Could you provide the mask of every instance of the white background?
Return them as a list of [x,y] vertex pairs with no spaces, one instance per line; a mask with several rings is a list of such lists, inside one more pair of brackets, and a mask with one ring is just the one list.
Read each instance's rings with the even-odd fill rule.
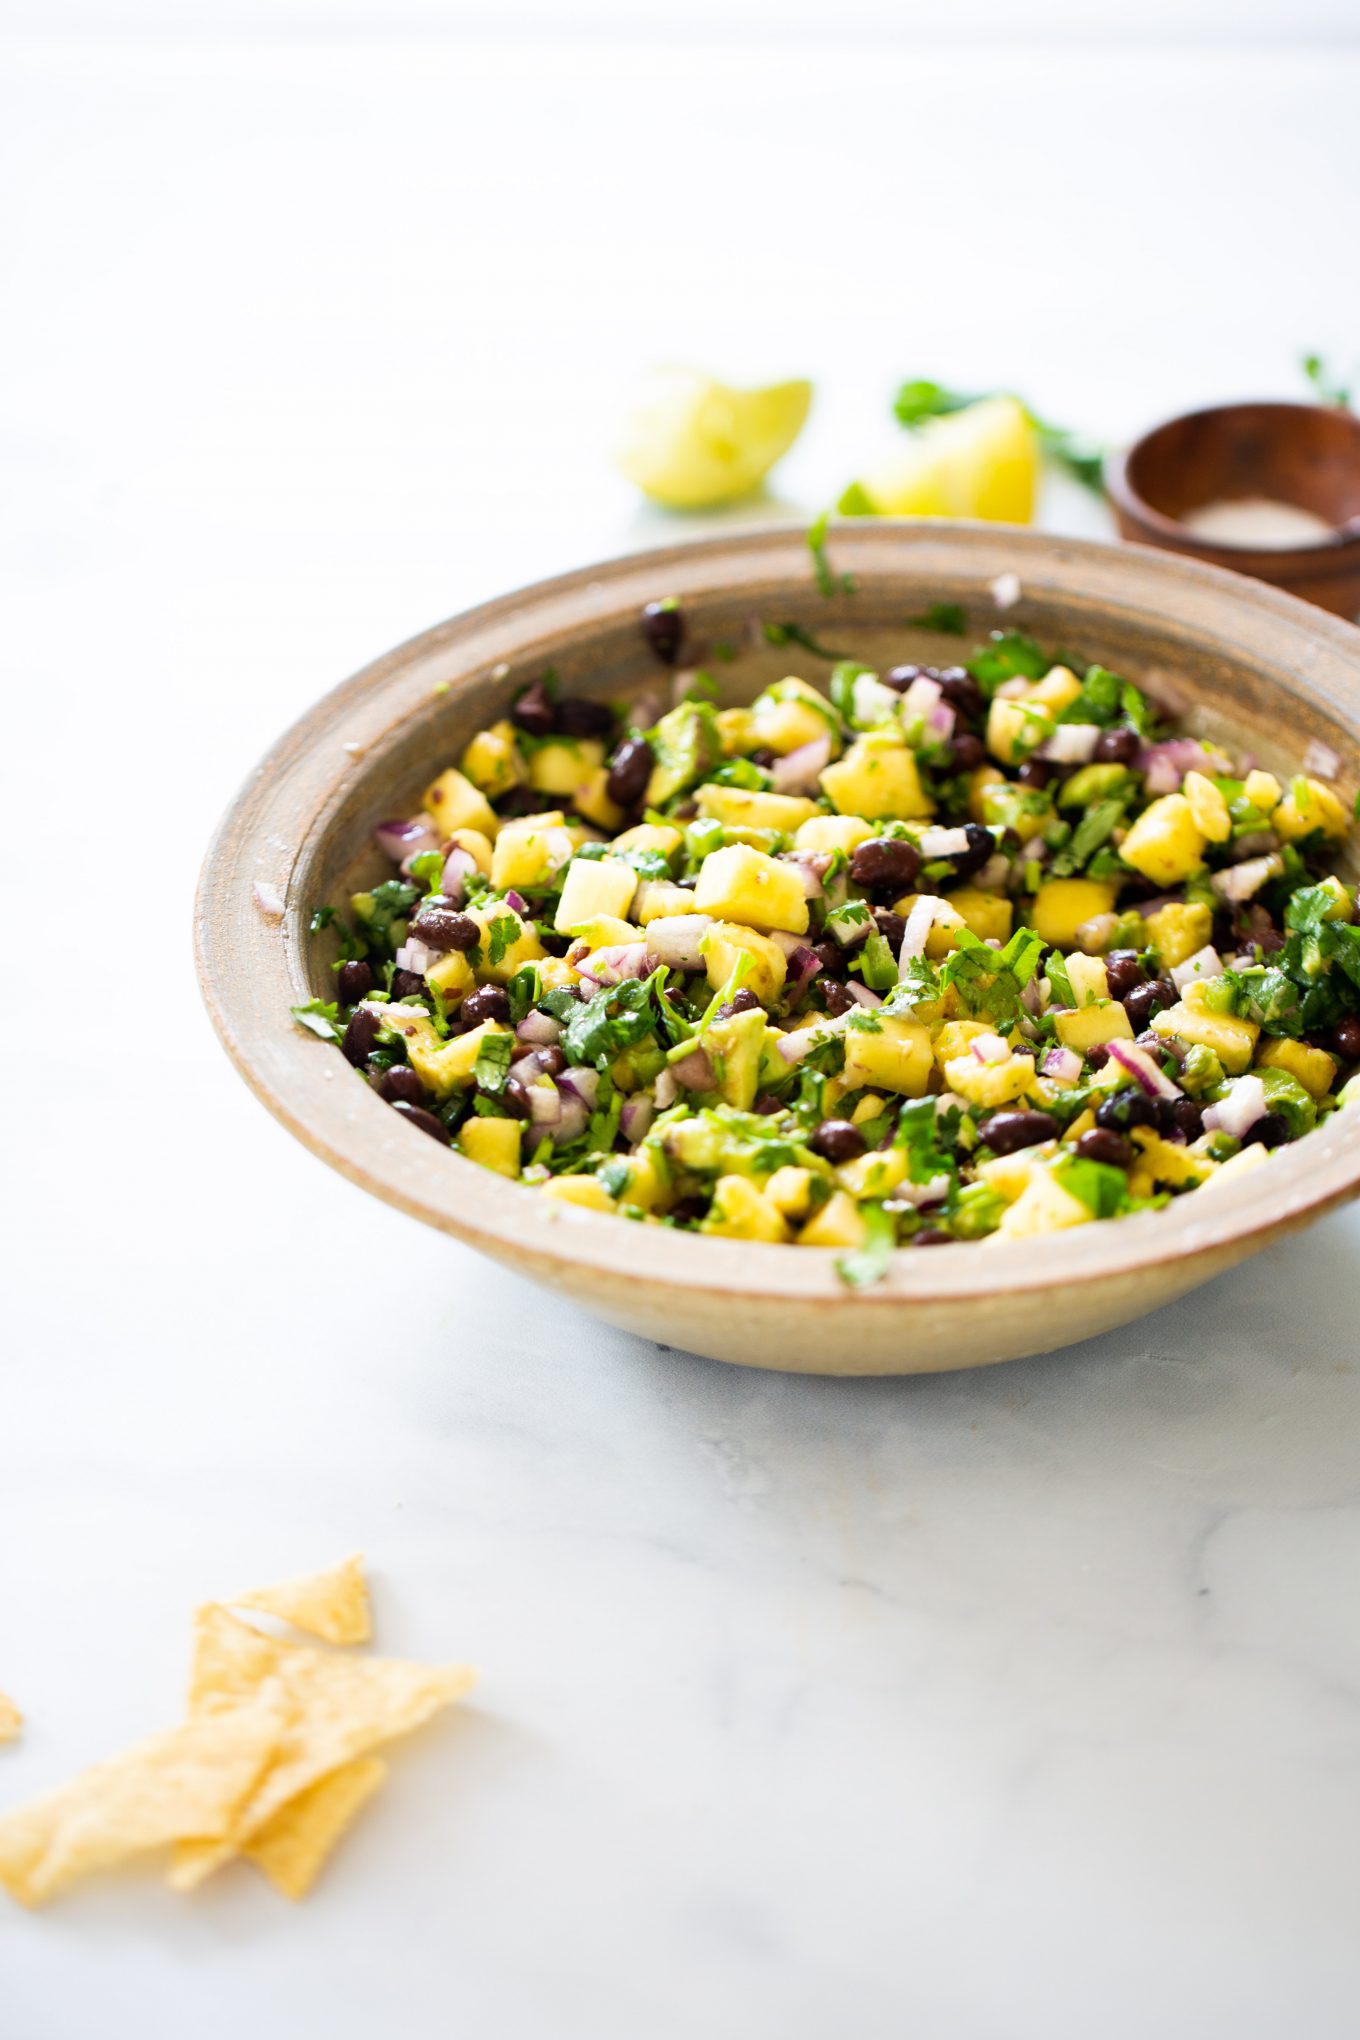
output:
[[[1083,1348],[976,1377],[863,1385],[748,1377],[610,1333],[363,1198],[293,1146],[234,1079],[199,1013],[187,949],[192,883],[211,824],[258,753],[320,691],[414,629],[507,586],[673,531],[612,476],[605,454],[620,395],[650,360],[699,359],[732,376],[815,375],[818,407],[766,510],[805,517],[878,445],[900,375],[1016,385],[1059,417],[1113,437],[1217,395],[1296,392],[1299,352],[1360,353],[1354,11],[1340,4],[1030,8],[908,9],[793,6],[673,9],[236,6],[111,8],[18,0],[3,49],[0,400],[7,962],[0,1473],[0,1680],[31,1716],[24,1743],[0,1754],[3,1806],[174,1716],[195,1600],[364,1546],[374,1567],[381,1648],[483,1666],[476,1706],[411,1745],[307,1907],[293,1912],[241,1869],[186,1903],[141,1875],[100,1882],[44,1916],[0,1912],[2,2040],[479,2033],[501,2040],[803,2036],[1338,2036],[1354,2031],[1360,1712],[1357,1219],[1338,1217],[1171,1310]],[[1048,518],[1089,528],[1096,513],[1060,494]]]

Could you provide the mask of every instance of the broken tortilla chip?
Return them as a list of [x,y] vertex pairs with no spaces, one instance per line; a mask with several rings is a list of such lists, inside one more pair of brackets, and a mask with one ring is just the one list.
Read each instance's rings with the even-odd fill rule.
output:
[[23,1715],[17,1705],[4,1693],[0,1691],[0,1744],[16,1739],[23,1725]]
[[293,1713],[274,1758],[222,1837],[187,1841],[176,1848],[169,1881],[179,1890],[192,1889],[258,1835],[282,1808],[322,1778],[385,1743],[418,1728],[439,1709],[463,1697],[475,1682],[475,1672],[468,1666],[432,1667],[400,1660],[334,1654],[262,1636],[221,1607],[211,1603],[197,1612],[190,1692],[191,1713],[209,1718],[234,1705],[262,1679],[278,1681]]
[[118,1756],[83,1771],[63,1785],[0,1819],[0,1884],[25,1905],[38,1906],[86,1874],[151,1849],[190,1838],[214,1838],[230,1831],[238,1812],[270,1766],[288,1724],[291,1702],[279,1681],[270,1679],[247,1702],[152,1736]]
[[297,1901],[306,1895],[327,1858],[359,1812],[388,1774],[388,1766],[378,1757],[362,1757],[325,1776],[283,1806],[243,1848],[242,1853],[257,1865],[284,1896]]
[[319,1572],[289,1578],[277,1584],[226,1597],[227,1605],[267,1613],[335,1645],[367,1642],[371,1635],[370,1609],[362,1556],[356,1553]]

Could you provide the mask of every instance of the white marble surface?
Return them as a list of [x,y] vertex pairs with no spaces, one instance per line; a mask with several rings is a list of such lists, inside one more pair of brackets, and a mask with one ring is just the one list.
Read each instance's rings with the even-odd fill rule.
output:
[[986,1374],[877,1385],[750,1377],[608,1332],[364,1198],[307,1157],[247,1098],[198,1013],[186,943],[192,880],[208,827],[255,755],[323,686],[465,601],[656,533],[599,459],[604,417],[620,383],[653,355],[820,376],[825,400],[780,485],[801,515],[846,477],[899,372],[1015,382],[1073,421],[1117,433],[1202,396],[1290,387],[1298,349],[1354,347],[1360,300],[1339,229],[1360,196],[1351,132],[1360,65],[1354,52],[1138,53],[541,49],[161,45],[4,49],[5,319],[0,334],[9,965],[0,1398],[0,1680],[32,1718],[25,1742],[0,1754],[0,1804],[10,1804],[174,1713],[195,1599],[364,1546],[373,1562],[381,1647],[483,1666],[476,1705],[411,1745],[307,1908],[293,1912],[242,1871],[184,1903],[144,1876],[102,1882],[41,1917],[0,1911],[0,2031],[6,2040],[481,2033],[505,2040],[675,2040],[755,2034],[1015,2040],[1354,2033],[1360,1805],[1360,1384],[1355,1365],[1360,1219],[1340,1216],[1182,1304],[1089,1346]]

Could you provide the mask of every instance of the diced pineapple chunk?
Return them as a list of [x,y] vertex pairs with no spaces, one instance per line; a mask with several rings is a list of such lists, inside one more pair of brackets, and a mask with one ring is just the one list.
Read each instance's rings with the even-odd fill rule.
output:
[[1208,907],[1198,902],[1170,902],[1146,918],[1145,931],[1148,943],[1155,951],[1159,965],[1165,970],[1174,969],[1209,943],[1212,930],[1212,916]]
[[466,1120],[459,1134],[459,1147],[468,1158],[493,1171],[513,1179],[519,1177],[522,1142],[522,1126],[519,1120],[508,1118],[474,1117]]
[[643,1148],[629,1157],[627,1180],[619,1194],[619,1203],[635,1206],[645,1212],[667,1209],[674,1200],[673,1188],[664,1156],[649,1148]]
[[1271,818],[1271,825],[1285,842],[1300,840],[1316,831],[1328,839],[1340,839],[1347,833],[1348,821],[1344,805],[1331,789],[1315,778],[1301,777],[1291,781],[1289,792],[1276,808]]
[[783,952],[769,937],[740,924],[715,921],[702,938],[707,978],[714,990],[721,990],[729,980],[740,955],[744,954],[752,960],[742,985],[767,1007],[773,1004],[784,984],[787,973],[787,962]]
[[905,746],[899,730],[882,730],[863,734],[839,761],[824,768],[819,782],[838,813],[872,820],[928,818],[934,811],[934,804],[922,786],[914,753]]
[[528,782],[537,791],[550,795],[574,797],[579,789],[587,785],[605,761],[605,746],[600,740],[589,738],[576,739],[555,737],[539,743],[528,760]]
[[1077,930],[1086,922],[1113,910],[1116,897],[1115,885],[1079,878],[1060,878],[1041,881],[1029,915],[1031,924],[1044,941],[1065,951],[1075,950],[1078,945]]
[[717,711],[716,722],[724,756],[729,758],[742,755],[756,747],[758,741],[754,733],[752,713],[748,707],[735,706]]
[[1257,1067],[1281,1069],[1292,1075],[1316,1101],[1327,1095],[1336,1077],[1338,1066],[1336,1059],[1326,1052],[1303,1042],[1287,1039],[1271,1039],[1257,1056]]
[[994,766],[988,765],[977,768],[969,775],[967,803],[971,819],[982,826],[988,822],[986,799],[989,788],[1008,784],[1004,774]]
[[459,771],[449,768],[438,776],[425,792],[423,804],[445,836],[451,836],[456,829],[470,828],[494,840],[501,823],[483,793]]
[[425,972],[426,983],[438,991],[447,1004],[458,1003],[475,988],[476,981],[474,972],[466,954],[452,949],[436,959]]
[[883,1110],[887,1100],[875,1092],[867,1091],[862,1096],[851,1115],[852,1124],[861,1124],[879,1115]]
[[751,718],[756,743],[786,756],[806,744],[831,735],[835,719],[825,698],[807,683],[791,676],[763,692],[752,705]]
[[934,1057],[941,1070],[951,1061],[968,1053],[972,1041],[995,1030],[982,1021],[964,1019],[948,1021],[940,1028],[934,1040]]
[[441,1103],[472,1081],[474,1068],[485,1040],[494,1034],[504,1034],[508,1030],[492,1020],[447,1041],[441,1040],[432,1023],[422,1010],[396,1006],[386,1009],[384,1024],[403,1036],[408,1059],[421,1080]]
[[614,1213],[618,1205],[598,1177],[591,1175],[569,1175],[549,1178],[541,1187],[541,1194],[554,1201],[602,1213]]
[[1192,770],[1184,776],[1182,791],[1189,804],[1195,825],[1207,841],[1216,844],[1226,842],[1232,834],[1232,822],[1227,803],[1220,789],[1204,774]]
[[1215,1051],[1227,1074],[1240,1076],[1250,1068],[1260,1029],[1256,1023],[1230,1015],[1214,1014],[1184,1000],[1154,1015],[1151,1024],[1152,1030],[1160,1035],[1172,1035],[1193,1046],[1202,1046]]
[[[468,906],[466,911],[478,925],[481,960],[477,968],[479,978],[505,985],[523,964],[543,959],[545,952],[532,923],[527,923],[502,901]],[[508,928],[503,925],[507,919],[514,925]]]
[[987,749],[1005,764],[1012,764],[1025,757],[1051,733],[1058,714],[1081,694],[1081,683],[1067,667],[1053,667],[1044,679],[1014,695],[996,694],[989,709],[986,731]]
[[481,830],[470,828],[459,828],[451,831],[448,840],[449,848],[461,848],[471,857],[479,874],[489,878],[491,874],[494,855],[492,842]]
[[1109,996],[1108,978],[1105,964],[1102,958],[1089,956],[1077,950],[1066,958],[1068,976],[1078,1007],[1107,1000]]
[[1020,1150],[1011,1154],[999,1155],[977,1165],[977,1176],[1008,1203],[1014,1203],[1026,1190],[1037,1166],[1053,1153],[1053,1143],[1045,1143],[1038,1147]]
[[898,1147],[880,1151],[872,1150],[841,1166],[836,1173],[843,1188],[858,1199],[885,1197],[907,1178],[910,1166],[908,1156]]
[[693,915],[694,910],[694,889],[688,889],[659,880],[649,880],[640,885],[631,910],[637,921],[643,928],[658,919]]
[[638,884],[636,871],[620,859],[589,860],[577,857],[568,865],[554,922],[557,932],[569,934],[581,924],[600,914],[626,919]]
[[817,852],[841,851],[849,858],[858,846],[876,833],[874,827],[861,817],[853,815],[826,815],[818,814],[803,823],[797,831],[794,841],[796,849]]
[[727,829],[791,834],[818,812],[815,802],[807,798],[706,783],[698,789],[695,799],[700,816],[718,821]]
[[797,1221],[805,1217],[809,1209],[812,1177],[812,1173],[808,1168],[794,1165],[786,1165],[772,1173],[765,1186],[764,1193],[767,1199],[786,1219]]
[[1093,1047],[1116,1040],[1133,1038],[1134,1031],[1124,1007],[1116,1001],[1108,1000],[1086,1005],[1075,1011],[1055,1013],[1054,1023],[1059,1043],[1084,1055]]
[[862,1245],[865,1233],[865,1222],[855,1201],[844,1190],[837,1190],[803,1227],[799,1235],[799,1245],[854,1249]]
[[983,1064],[970,1053],[953,1058],[946,1063],[944,1072],[947,1087],[981,1109],[996,1109],[1025,1095],[1035,1080],[1035,1059],[1029,1054],[1013,1054],[1005,1061],[993,1064]]
[[1154,800],[1130,828],[1119,847],[1123,861],[1155,884],[1170,886],[1187,878],[1203,863],[1206,840],[1196,822],[1189,800],[1179,792]]
[[495,888],[531,890],[545,886],[572,859],[573,843],[559,816],[555,822],[550,818],[530,817],[503,825],[495,841],[491,878]]
[[1232,1182],[1268,1161],[1270,1151],[1258,1142],[1241,1150],[1216,1167],[1200,1186],[1199,1194]]
[[629,851],[654,851],[669,859],[680,848],[684,840],[682,832],[670,824],[643,823],[634,826],[616,837],[610,845],[610,853],[621,855]]
[[744,845],[735,844],[709,854],[702,862],[693,896],[694,910],[762,929],[776,929],[796,935],[808,931],[808,901],[797,868]]
[[1247,801],[1268,815],[1282,798],[1282,788],[1278,779],[1272,773],[1256,769],[1247,773],[1244,782],[1244,794]]
[[981,940],[1006,942],[1012,932],[1013,916],[1013,903],[1003,895],[969,886],[959,886],[945,895],[949,907],[960,916],[965,926]]
[[639,939],[640,930],[630,922],[609,914],[598,914],[575,925],[574,933],[575,941],[587,945],[591,951],[607,947],[633,943]]
[[582,785],[576,788],[572,797],[576,808],[585,818],[611,835],[620,827],[625,817],[624,812],[610,797],[608,791],[609,768],[601,764]]
[[460,761],[461,772],[492,801],[522,782],[525,776],[525,765],[518,749],[514,726],[506,719],[479,732],[467,746]]
[[1024,1238],[1058,1230],[1069,1229],[1091,1221],[1094,1215],[1087,1206],[1068,1191],[1047,1171],[1036,1169],[1022,1195],[1003,1213],[998,1229],[999,1237]]
[[[861,1024],[849,1023],[844,1032],[845,1050],[844,1079],[849,1087],[869,1086],[913,1097],[925,1095],[933,1064],[931,1037],[928,1027],[906,1019],[876,1012],[864,1015]],[[862,1023],[869,1020],[875,1023],[871,1030]]]
[[1141,1154],[1142,1163],[1154,1180],[1173,1188],[1191,1186],[1204,1182],[1216,1167],[1206,1156],[1196,1154],[1189,1148],[1172,1144],[1151,1129],[1141,1127],[1133,1130],[1132,1139]]
[[790,1239],[789,1229],[783,1215],[749,1179],[736,1175],[719,1176],[714,1188],[712,1206],[700,1227],[701,1232],[734,1239],[777,1243]]

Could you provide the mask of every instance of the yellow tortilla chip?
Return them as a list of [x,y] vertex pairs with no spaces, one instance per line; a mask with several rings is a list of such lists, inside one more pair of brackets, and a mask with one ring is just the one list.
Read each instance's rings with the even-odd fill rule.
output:
[[306,1895],[327,1858],[366,1802],[387,1776],[388,1767],[380,1758],[364,1756],[327,1775],[283,1806],[244,1847],[242,1853],[257,1865],[284,1896],[297,1901]]
[[290,1703],[279,1681],[268,1680],[249,1702],[152,1736],[113,1759],[87,1769],[53,1791],[0,1819],[0,1883],[26,1905],[39,1905],[87,1873],[151,1849],[193,1837],[215,1838],[231,1830],[238,1812],[269,1767],[288,1724]]
[[23,1725],[23,1716],[17,1705],[4,1693],[0,1691],[0,1744],[16,1739]]
[[430,1667],[405,1661],[334,1654],[261,1636],[218,1605],[198,1610],[191,1684],[191,1712],[211,1718],[222,1708],[240,1704],[240,1696],[264,1678],[277,1680],[293,1713],[276,1755],[221,1840],[188,1841],[176,1849],[169,1881],[178,1889],[191,1889],[256,1837],[280,1809],[325,1776],[384,1743],[417,1728],[442,1707],[466,1695],[476,1680],[470,1666]]
[[327,1569],[228,1597],[229,1605],[271,1614],[306,1632],[336,1645],[367,1642],[371,1635],[370,1609],[362,1556],[356,1553]]

